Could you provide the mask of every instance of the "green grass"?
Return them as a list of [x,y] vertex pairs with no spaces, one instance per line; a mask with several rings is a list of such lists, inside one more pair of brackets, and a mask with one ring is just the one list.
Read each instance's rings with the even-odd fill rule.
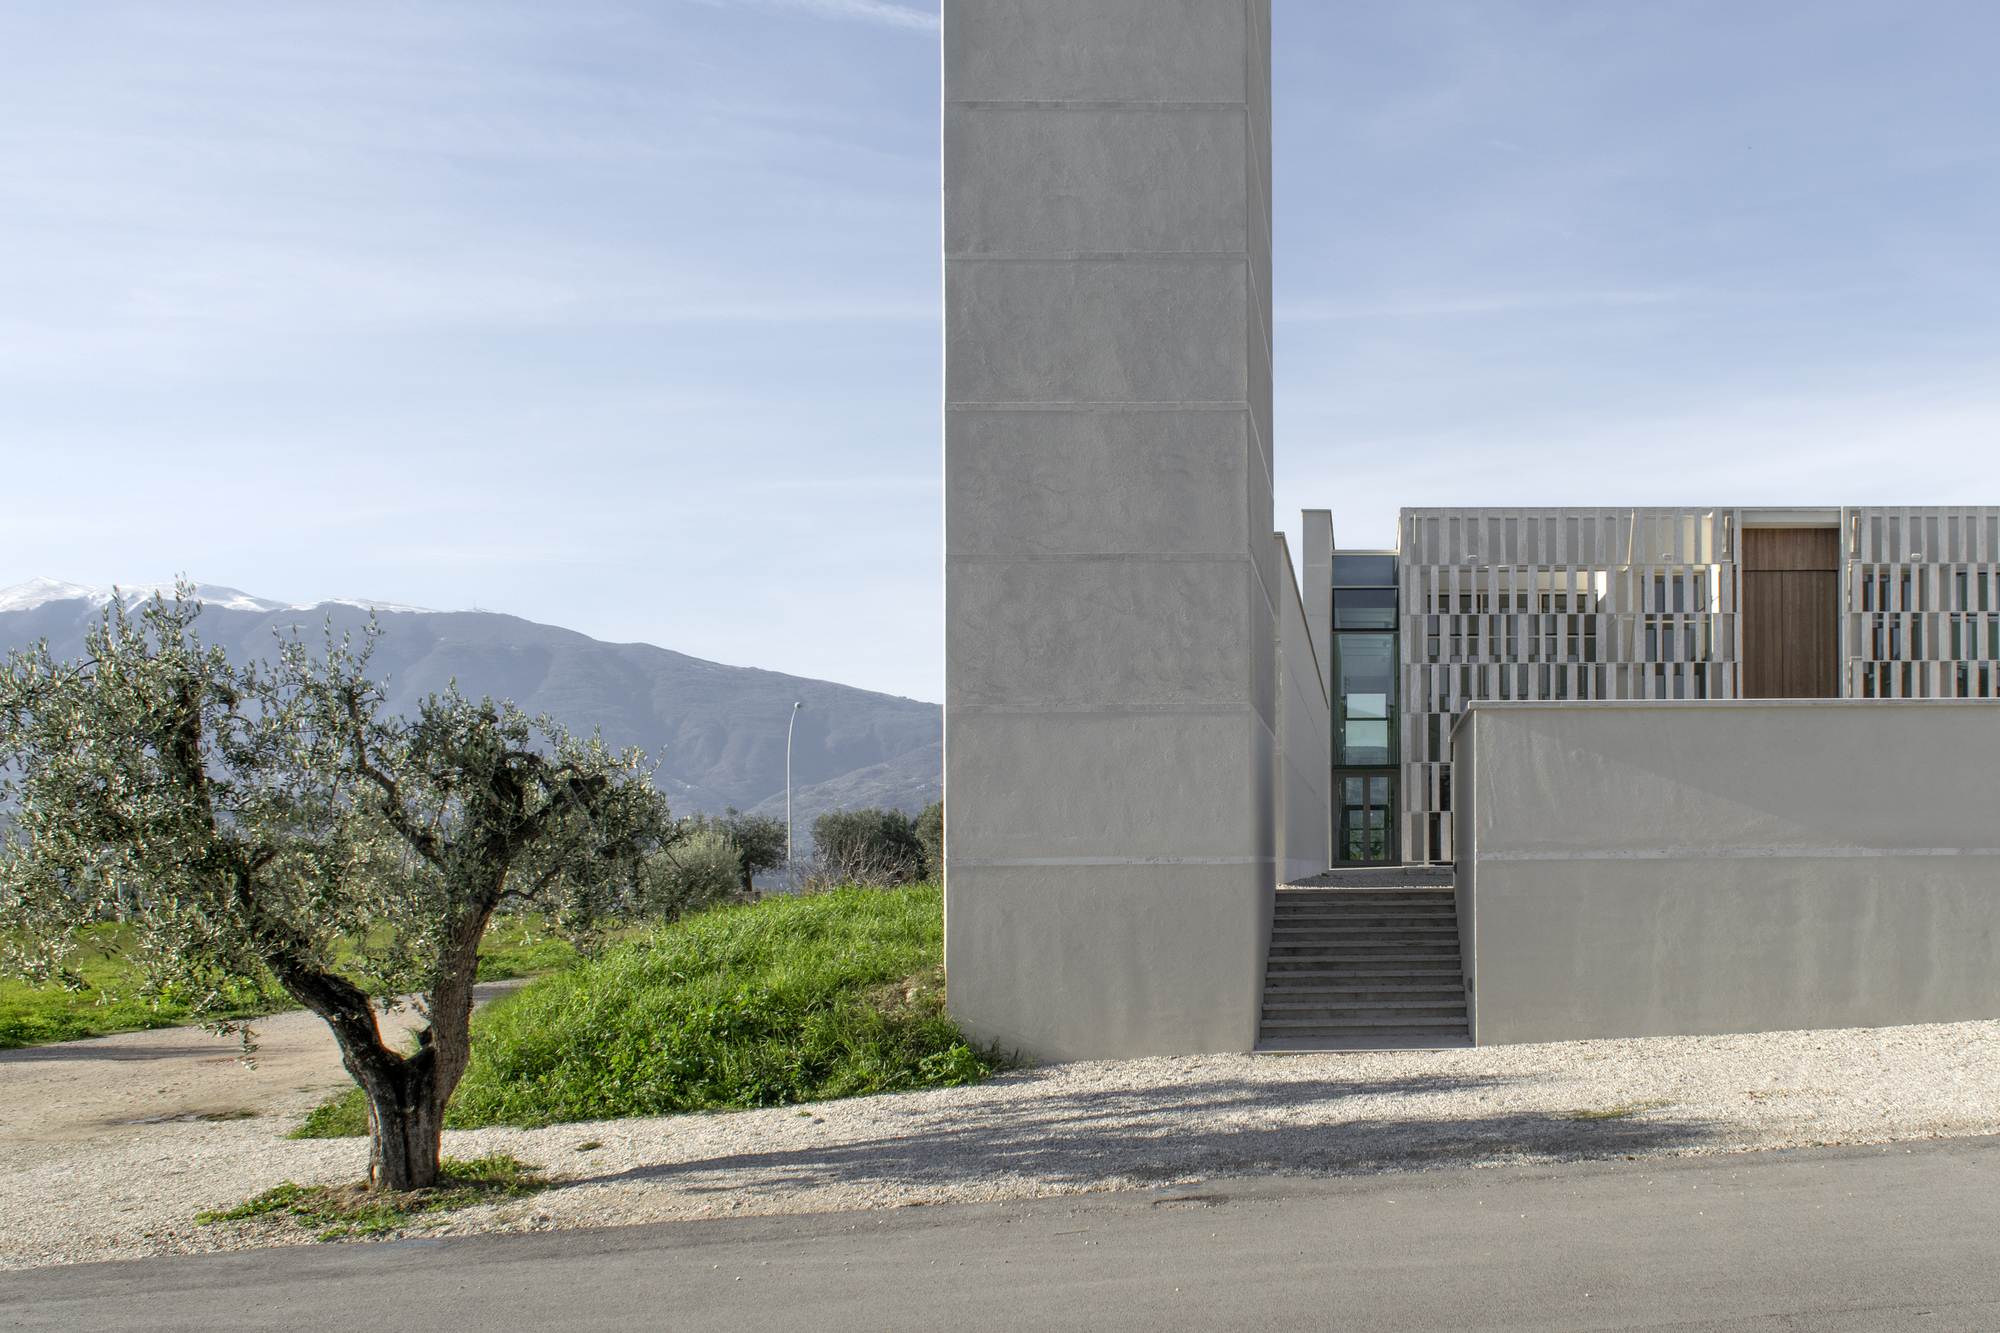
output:
[[463,1162],[446,1159],[442,1164],[443,1181],[437,1188],[400,1193],[369,1193],[359,1186],[303,1186],[287,1181],[233,1209],[200,1213],[194,1218],[199,1225],[265,1219],[318,1231],[317,1240],[330,1241],[352,1237],[375,1236],[402,1229],[422,1215],[531,1195],[547,1188],[538,1167],[522,1163],[507,1154]]
[[[942,983],[942,901],[935,886],[919,885],[887,892],[859,889],[717,909],[666,927],[536,982],[480,1011],[474,1018],[473,1063],[446,1114],[450,1128],[521,1125],[772,1105],[981,1081],[1004,1063],[994,1053],[971,1049],[944,1013]],[[351,1087],[313,1110],[291,1138],[362,1137],[368,1129],[361,1089]]]
[[566,941],[549,935],[538,916],[520,915],[496,918],[490,925],[480,949],[476,980],[481,982],[534,976],[561,970],[572,965],[579,957],[576,949]]
[[944,1012],[942,977],[942,899],[937,886],[917,885],[885,892],[861,888],[717,909],[664,928],[534,983],[476,1016],[471,1066],[447,1114],[455,1129],[501,1124],[526,1126],[627,1116],[776,1105],[981,1081],[1003,1064],[996,1053],[973,1050]]
[[327,1099],[308,1114],[303,1122],[285,1137],[293,1139],[330,1139],[368,1136],[368,1127],[366,1101],[361,1088],[354,1086]]
[[[18,980],[0,980],[0,1050],[185,1024],[189,1021],[187,1006],[168,996],[148,1000],[137,995],[142,977],[118,952],[130,942],[130,930],[113,923],[81,931],[67,965],[84,986],[75,990],[55,985],[37,987]],[[240,1017],[262,1012],[247,987],[227,1016]]]
[[[85,985],[80,991],[57,986],[36,987],[17,980],[0,980],[0,1049],[96,1037],[110,1034],[184,1025],[191,1021],[187,1006],[169,996],[151,1000],[138,997],[141,974],[116,952],[131,936],[126,928],[109,924],[81,932],[68,966]],[[536,916],[509,916],[494,921],[481,948],[477,980],[488,981],[536,975],[566,968],[579,957],[571,944],[549,936]],[[243,988],[242,1001],[222,1016],[249,1017],[298,1007],[273,985],[267,1004],[256,1005],[248,988]]]

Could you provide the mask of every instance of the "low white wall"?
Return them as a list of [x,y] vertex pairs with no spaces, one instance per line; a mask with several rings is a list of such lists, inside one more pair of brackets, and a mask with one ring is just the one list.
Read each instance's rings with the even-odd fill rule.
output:
[[1876,1026],[2000,1017],[2000,823],[1994,812],[1995,775],[2000,775],[2000,705],[1977,701],[1755,701],[1650,703],[1478,704],[1453,734],[1460,918],[1474,1039],[1482,1045],[1608,1037]]
[[1275,534],[1280,575],[1277,614],[1277,752],[1275,756],[1278,879],[1281,883],[1316,875],[1330,866],[1330,711],[1314,636],[1293,573],[1293,566],[1283,534]]

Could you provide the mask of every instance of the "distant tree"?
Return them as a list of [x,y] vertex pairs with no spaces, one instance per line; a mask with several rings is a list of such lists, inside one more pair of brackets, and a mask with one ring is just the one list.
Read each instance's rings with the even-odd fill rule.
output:
[[923,849],[925,862],[924,878],[941,885],[944,868],[944,806],[942,800],[926,805],[917,817],[914,826],[917,838]]
[[643,907],[647,915],[673,921],[721,902],[738,889],[742,877],[742,858],[735,844],[715,821],[689,827],[679,838],[651,858]]
[[816,818],[813,825],[814,847],[822,873],[835,879],[867,883],[899,884],[915,881],[924,875],[925,853],[912,819],[900,810],[867,809],[851,811],[827,811]]
[[784,864],[786,848],[786,827],[784,821],[767,816],[747,815],[727,806],[724,816],[714,816],[699,812],[684,818],[680,825],[687,834],[713,835],[726,839],[737,858],[738,876],[736,887],[747,893],[754,890],[753,875]]
[[741,888],[747,892],[753,889],[753,875],[783,866],[786,853],[786,826],[784,820],[769,816],[743,814],[729,807],[724,817],[715,823],[735,845],[741,860]]
[[[185,584],[171,603],[157,597],[133,620],[116,599],[89,633],[83,661],[54,661],[46,645],[10,654],[0,677],[0,801],[14,812],[0,855],[0,935],[14,971],[44,983],[62,967],[76,928],[111,915],[130,923],[152,989],[172,989],[210,1015],[232,984],[276,984],[328,1024],[369,1106],[371,1187],[399,1191],[436,1183],[444,1107],[469,1063],[469,1021],[479,945],[494,911],[511,904],[544,912],[554,927],[588,944],[601,924],[640,910],[649,857],[674,837],[665,806],[635,751],[619,756],[504,704],[433,694],[414,720],[381,717],[383,694],[364,674],[375,631],[371,625],[358,652],[328,632],[325,654],[314,658],[296,638],[280,641],[277,661],[235,666],[194,634],[200,604]],[[426,1021],[411,1055],[385,1044],[375,1011],[412,992]]]

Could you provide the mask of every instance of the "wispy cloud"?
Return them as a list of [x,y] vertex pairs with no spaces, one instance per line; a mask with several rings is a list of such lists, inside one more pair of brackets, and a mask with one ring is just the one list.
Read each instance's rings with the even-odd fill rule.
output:
[[938,15],[879,0],[749,0],[767,7],[807,10],[830,18],[854,20],[907,29],[935,32],[940,30],[941,22]]
[[1656,306],[1704,299],[1718,294],[1695,290],[1524,291],[1458,295],[1414,296],[1402,300],[1342,302],[1327,300],[1279,303],[1274,312],[1277,320],[1295,322],[1370,319],[1385,317],[1508,314],[1525,311]]

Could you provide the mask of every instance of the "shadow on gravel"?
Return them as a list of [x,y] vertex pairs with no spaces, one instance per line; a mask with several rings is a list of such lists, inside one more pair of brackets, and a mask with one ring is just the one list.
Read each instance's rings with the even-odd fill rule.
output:
[[122,1044],[116,1036],[71,1043],[13,1048],[0,1051],[0,1064],[12,1063],[96,1061],[117,1062],[200,1060],[204,1057],[233,1057],[241,1052],[240,1043],[230,1040],[191,1046],[154,1046]]
[[[1058,1187],[1198,1176],[1292,1171],[1348,1173],[1519,1156],[1609,1157],[1687,1148],[1715,1140],[1720,1126],[1714,1122],[1646,1118],[1671,1113],[1662,1107],[1590,1121],[1547,1112],[1460,1117],[1343,1119],[1321,1124],[1285,1123],[1277,1118],[1314,1108],[1338,1115],[1338,1101],[1358,1096],[1417,1095],[1504,1087],[1515,1080],[1501,1076],[1435,1074],[1388,1080],[1320,1080],[1274,1085],[1236,1080],[1051,1094],[1041,1102],[998,1101],[955,1108],[952,1125],[929,1125],[862,1143],[802,1143],[795,1148],[636,1168],[563,1181],[557,1188],[638,1180],[673,1181],[690,1192],[746,1186],[704,1183],[710,1172],[762,1172],[766,1177],[747,1186],[793,1189],[863,1183],[917,1186],[970,1183],[985,1178],[1032,1177]],[[1193,1129],[1181,1123],[1191,1113],[1201,1119]]]

